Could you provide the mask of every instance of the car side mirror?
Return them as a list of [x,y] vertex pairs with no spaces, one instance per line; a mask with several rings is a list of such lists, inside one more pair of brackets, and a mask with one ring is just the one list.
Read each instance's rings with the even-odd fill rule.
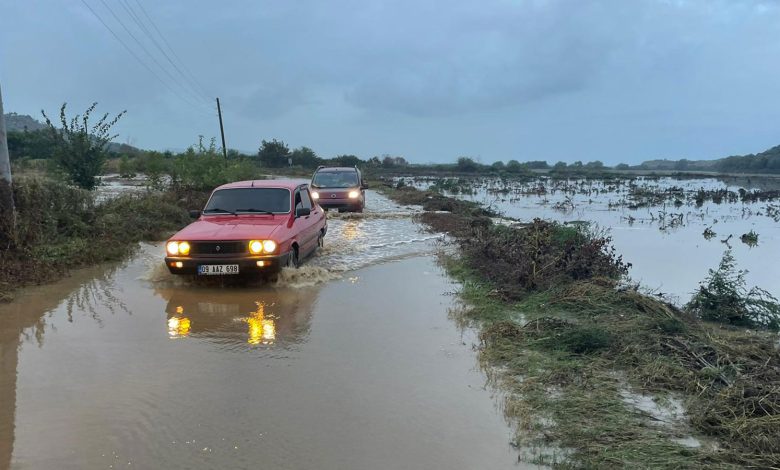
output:
[[311,208],[300,207],[296,209],[296,217],[302,217],[309,216],[311,212]]
[[189,212],[189,216],[194,219],[198,219],[201,215],[201,211],[199,210],[190,210]]
[[369,187],[368,183],[364,182],[361,184],[361,188],[364,189],[368,189]]

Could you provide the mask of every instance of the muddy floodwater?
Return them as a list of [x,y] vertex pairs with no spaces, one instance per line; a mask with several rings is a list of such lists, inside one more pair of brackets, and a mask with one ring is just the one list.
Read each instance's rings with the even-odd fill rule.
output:
[[[746,278],[750,286],[759,285],[780,299],[780,264],[777,257],[780,252],[780,201],[771,192],[780,189],[780,179],[743,177],[682,179],[666,178],[641,178],[617,180],[556,180],[541,178],[528,182],[487,178],[447,180],[424,178],[405,178],[406,183],[421,188],[441,187],[444,193],[483,204],[506,216],[526,222],[538,218],[572,224],[584,221],[599,229],[607,229],[617,253],[633,265],[629,276],[646,288],[663,294],[676,303],[685,303],[711,268],[716,268],[724,252],[731,249],[739,268],[748,271]],[[744,243],[740,237],[752,231],[758,235],[757,243]],[[762,195],[754,201],[742,196],[740,190],[748,195],[754,192]]]
[[56,284],[25,290],[14,303],[0,305],[0,469],[182,468],[367,469],[451,468],[456,469],[517,468],[517,452],[509,445],[513,433],[502,417],[500,397],[495,397],[477,363],[474,332],[458,328],[450,313],[457,303],[451,294],[457,289],[435,263],[436,237],[418,229],[409,212],[370,192],[368,214],[331,218],[326,249],[299,271],[285,274],[272,285],[205,285],[175,279],[159,267],[162,245],[144,245],[134,258],[122,264],[82,270]]

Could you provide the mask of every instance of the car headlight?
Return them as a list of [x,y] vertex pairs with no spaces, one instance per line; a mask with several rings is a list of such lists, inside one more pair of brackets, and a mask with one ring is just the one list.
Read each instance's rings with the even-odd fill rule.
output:
[[263,249],[263,244],[261,241],[257,240],[253,240],[249,242],[249,249],[250,253],[254,254],[258,254],[262,253]]
[[266,240],[262,243],[263,247],[263,248],[266,253],[272,253],[276,250],[277,246],[277,245],[274,241],[270,240]]
[[360,196],[360,192],[358,191],[354,191],[354,190],[349,192],[348,196],[350,199],[354,199],[359,197]]
[[185,241],[169,241],[166,246],[167,253],[171,256],[183,255],[184,256],[189,255],[191,247],[189,243]]
[[313,191],[312,193],[311,191],[311,195],[314,200],[318,200],[320,196],[318,192],[317,191]]

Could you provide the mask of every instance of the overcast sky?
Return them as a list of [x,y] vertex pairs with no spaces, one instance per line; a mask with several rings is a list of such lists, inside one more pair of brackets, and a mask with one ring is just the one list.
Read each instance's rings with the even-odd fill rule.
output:
[[[200,135],[220,135],[213,96],[222,100],[228,147],[255,152],[261,139],[281,138],[292,147],[307,145],[325,157],[351,152],[365,158],[384,154],[401,155],[414,162],[452,161],[459,156],[471,156],[487,164],[497,160],[601,160],[609,164],[657,158],[709,158],[760,151],[780,143],[780,3],[776,0],[569,0],[384,0],[185,0],[0,0],[0,78],[6,110],[40,117],[40,108],[54,113],[65,100],[75,113],[97,100],[101,111],[129,111],[118,127],[120,141],[149,149],[184,148]],[[87,3],[145,64],[139,63],[84,4]],[[122,24],[142,43],[153,59],[132,39]],[[163,34],[160,39],[139,3]],[[157,46],[177,65],[175,69]]]

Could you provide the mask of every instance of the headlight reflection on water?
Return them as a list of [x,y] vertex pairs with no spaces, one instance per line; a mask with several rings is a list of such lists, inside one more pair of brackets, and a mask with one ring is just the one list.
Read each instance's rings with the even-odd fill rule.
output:
[[[191,328],[191,322],[189,318],[182,316],[175,316],[168,319],[168,335],[172,338],[181,338],[189,336]],[[177,308],[177,314],[183,313],[183,309],[180,307]]]
[[272,344],[276,337],[275,323],[273,319],[265,317],[265,307],[264,303],[256,302],[257,307],[256,311],[251,313],[247,319],[248,329],[248,343],[253,345],[258,344]]
[[361,237],[363,233],[360,227],[360,222],[353,220],[349,220],[344,223],[342,230],[343,237],[347,240],[354,240]]
[[[256,302],[256,310],[240,320],[248,325],[247,338],[247,343],[253,345],[269,345],[274,343],[276,338],[276,325],[274,319],[266,315],[265,309],[266,305],[261,302]],[[178,338],[184,338],[190,336],[192,325],[192,320],[184,315],[184,308],[181,306],[177,306],[175,315],[170,317],[167,321],[168,336],[173,339]]]

